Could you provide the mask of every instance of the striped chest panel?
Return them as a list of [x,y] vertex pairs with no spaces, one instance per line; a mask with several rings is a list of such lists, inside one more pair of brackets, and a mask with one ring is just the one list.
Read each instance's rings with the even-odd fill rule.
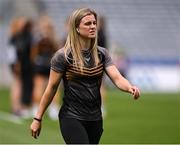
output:
[[80,68],[76,66],[72,65],[69,65],[67,68],[66,74],[65,75],[67,80],[71,80],[76,78],[78,77],[79,79],[82,78],[86,79],[87,78],[102,77],[103,73],[103,65],[102,63],[97,66],[89,68],[85,67],[83,68],[83,72],[81,72]]

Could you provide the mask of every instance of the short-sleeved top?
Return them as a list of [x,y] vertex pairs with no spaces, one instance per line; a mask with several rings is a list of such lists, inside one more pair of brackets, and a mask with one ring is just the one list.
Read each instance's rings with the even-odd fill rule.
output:
[[64,91],[63,102],[59,115],[60,118],[75,118],[80,120],[93,121],[100,120],[102,119],[101,104],[101,99],[100,88],[102,80],[103,75],[105,68],[113,64],[112,60],[106,48],[98,47],[98,54],[100,61],[98,65],[96,67],[94,64],[94,60],[92,56],[91,50],[84,50],[82,51],[85,62],[85,64],[83,68],[83,74],[82,72],[78,66],[73,65],[72,56],[71,52],[68,54],[68,58],[66,59],[65,57],[64,48],[59,49],[54,55],[52,59],[51,60],[51,69],[59,73],[63,74],[62,78],[63,78]]

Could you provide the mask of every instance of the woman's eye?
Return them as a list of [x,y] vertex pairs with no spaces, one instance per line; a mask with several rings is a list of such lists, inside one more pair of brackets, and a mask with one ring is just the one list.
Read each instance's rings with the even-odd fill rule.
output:
[[84,24],[86,25],[91,25],[91,22],[87,22],[87,23]]
[[85,25],[89,25],[87,26],[94,24],[92,25],[96,25],[96,21],[92,22],[86,22]]

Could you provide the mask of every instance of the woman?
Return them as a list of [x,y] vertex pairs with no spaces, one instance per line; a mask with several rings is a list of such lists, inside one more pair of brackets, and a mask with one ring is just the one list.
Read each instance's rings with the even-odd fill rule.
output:
[[8,43],[10,47],[8,50],[9,61],[12,74],[13,78],[13,80],[11,88],[11,110],[14,115],[20,116],[21,114],[20,112],[22,108],[21,97],[22,86],[21,73],[21,69],[19,53],[18,44],[20,43],[16,43],[20,41],[18,38],[19,38],[19,35],[22,31],[26,23],[26,18],[22,17],[18,17],[13,19],[10,26],[9,37]]
[[10,34],[9,41],[10,45],[14,48],[15,56],[14,62],[11,65],[15,80],[14,85],[12,89],[12,109],[13,113],[24,118],[29,118],[31,115],[30,109],[32,97],[33,84],[33,80],[32,63],[30,56],[32,43],[32,32],[33,22],[30,20],[24,17],[17,17],[12,21]]
[[47,87],[42,97],[38,111],[31,125],[32,136],[36,138],[39,136],[41,128],[41,123],[43,115],[46,109],[52,100],[54,95],[61,80],[63,78],[64,86],[64,91],[63,104],[60,111],[59,115],[60,127],[61,132],[64,139],[67,144],[98,144],[103,131],[103,126],[101,108],[101,102],[100,87],[102,79],[103,74],[104,70],[109,77],[110,77],[113,82],[120,90],[131,93],[136,100],[140,95],[140,93],[137,87],[133,86],[124,78],[122,76],[114,65],[106,49],[97,46],[97,17],[96,13],[92,10],[88,8],[82,8],[82,9],[75,10],[70,18],[69,25],[69,32],[65,46],[61,49],[56,52],[51,61],[51,68],[49,80]]
[[[50,62],[53,55],[57,50],[57,45],[58,43],[56,37],[54,26],[52,20],[46,15],[42,15],[38,20],[35,31],[34,43],[31,56],[33,61],[34,69],[34,80],[33,99],[33,114],[37,111],[38,105],[39,103],[46,86],[48,82],[48,79],[50,71]],[[58,91],[53,100],[53,101],[49,107],[48,114],[51,119],[54,120],[58,119],[59,97],[59,91]]]

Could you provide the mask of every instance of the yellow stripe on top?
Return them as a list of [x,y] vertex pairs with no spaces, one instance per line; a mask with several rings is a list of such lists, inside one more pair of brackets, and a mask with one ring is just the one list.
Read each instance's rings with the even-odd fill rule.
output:
[[80,67],[76,67],[75,65],[69,65],[69,68],[67,69],[66,76],[68,78],[70,78],[74,75],[72,74],[76,74],[88,76],[94,76],[99,75],[103,73],[103,64],[101,64],[97,66],[92,68],[83,68],[83,72],[81,72]]

